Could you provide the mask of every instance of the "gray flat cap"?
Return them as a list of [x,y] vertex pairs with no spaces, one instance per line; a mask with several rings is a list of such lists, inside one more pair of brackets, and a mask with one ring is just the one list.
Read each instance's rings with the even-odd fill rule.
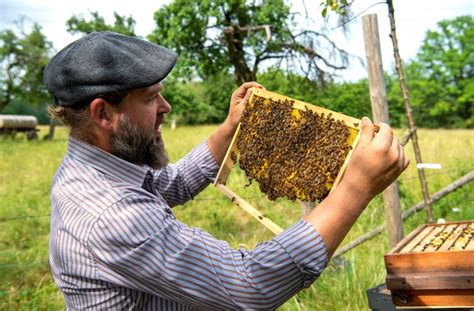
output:
[[165,78],[173,68],[177,60],[177,54],[171,50],[144,40],[111,32],[106,31],[92,33],[68,45],[53,57],[44,70],[43,80],[49,92],[56,97],[60,105],[67,106],[75,106],[101,95],[149,86],[159,82]]

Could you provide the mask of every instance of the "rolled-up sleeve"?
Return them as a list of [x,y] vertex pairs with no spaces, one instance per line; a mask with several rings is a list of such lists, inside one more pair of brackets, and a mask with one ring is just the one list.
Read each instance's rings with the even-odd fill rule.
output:
[[160,206],[156,199],[143,197],[129,197],[110,207],[99,219],[90,234],[89,241],[91,255],[96,263],[97,273],[100,279],[117,285],[139,290],[188,305],[206,309],[275,309],[300,290],[310,285],[320,274],[327,264],[327,252],[322,239],[318,232],[309,224],[302,220],[271,240],[259,244],[254,250],[232,249],[227,242],[219,240],[202,230],[195,228],[191,228],[176,220],[170,208],[166,206]]
[[184,157],[174,164],[171,164],[161,170],[154,172],[154,182],[156,189],[163,197],[170,206],[182,204],[191,199],[201,191],[211,182],[212,182],[217,174],[219,167],[212,155],[208,147],[207,140],[196,147]]

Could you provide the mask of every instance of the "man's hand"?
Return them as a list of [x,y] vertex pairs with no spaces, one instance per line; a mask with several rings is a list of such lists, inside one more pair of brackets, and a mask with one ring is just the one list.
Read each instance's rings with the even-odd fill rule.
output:
[[409,161],[406,157],[403,149],[395,138],[391,129],[387,124],[381,123],[379,131],[375,133],[373,123],[367,118],[363,118],[362,122],[361,137],[340,183],[329,196],[325,199],[305,218],[322,236],[330,257],[333,254],[359,216],[373,197],[382,191],[395,180],[408,165]]
[[250,97],[250,88],[254,87],[263,88],[263,86],[255,82],[246,82],[233,92],[230,101],[230,106],[228,116],[222,125],[215,131],[211,135],[208,140],[208,145],[217,163],[221,164],[227,150],[230,144],[246,104]]
[[409,161],[405,154],[403,147],[399,144],[397,139],[393,134],[392,130],[386,123],[380,123],[378,133],[374,133],[374,124],[367,118],[363,118],[362,122],[361,137],[349,163],[341,182],[347,183],[349,187],[356,191],[362,196],[370,200],[376,195],[381,192],[393,182],[409,164]]
[[256,82],[247,82],[242,84],[239,88],[234,91],[231,97],[230,102],[229,112],[227,118],[225,122],[230,127],[235,129],[239,122],[244,109],[250,97],[251,91],[250,93],[250,88],[255,87],[264,89],[264,87]]

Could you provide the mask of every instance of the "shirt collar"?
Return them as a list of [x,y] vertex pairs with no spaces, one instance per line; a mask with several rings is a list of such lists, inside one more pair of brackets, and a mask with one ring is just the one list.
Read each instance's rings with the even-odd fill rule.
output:
[[148,171],[148,168],[134,164],[119,158],[95,146],[94,146],[70,136],[68,140],[68,154],[75,158],[86,165],[91,167],[121,181],[124,181],[135,184],[141,187]]

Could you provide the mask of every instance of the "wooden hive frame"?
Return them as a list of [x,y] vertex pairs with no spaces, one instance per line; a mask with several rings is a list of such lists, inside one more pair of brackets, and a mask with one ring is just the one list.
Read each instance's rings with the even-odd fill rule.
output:
[[[386,280],[387,288],[391,290],[394,304],[398,307],[429,307],[474,308],[474,232],[474,222],[469,221],[453,222],[443,224],[431,224],[421,225],[401,241],[390,251],[385,256],[387,275]],[[469,234],[464,234],[470,230]]]
[[[226,186],[227,181],[232,169],[236,164],[239,154],[237,143],[240,133],[240,124],[239,124],[224,158],[213,186],[215,186],[234,203],[256,219],[272,232],[276,234],[280,233],[284,230],[272,221],[266,216]],[[349,129],[350,133],[349,142],[351,149],[346,157],[344,162],[330,191],[332,192],[338,184],[351,157],[353,151],[360,137],[360,120],[340,113],[336,112],[295,99],[262,89],[252,88],[249,102],[252,102],[256,96],[261,97],[275,101],[281,100],[282,101],[286,100],[293,101],[293,108],[303,111],[307,110],[311,110],[320,114],[329,115],[335,120],[341,120]]]

